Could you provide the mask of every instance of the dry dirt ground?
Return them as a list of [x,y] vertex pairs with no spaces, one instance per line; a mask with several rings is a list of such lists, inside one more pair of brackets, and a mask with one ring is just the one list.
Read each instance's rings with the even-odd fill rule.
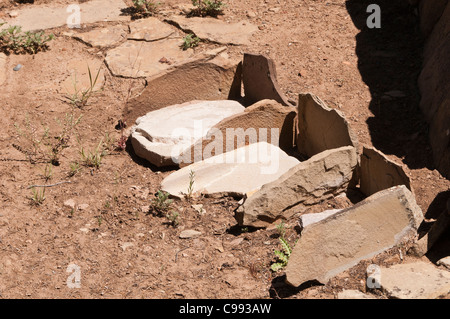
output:
[[[113,78],[106,69],[104,89],[93,96],[85,107],[74,110],[76,116],[83,116],[61,157],[59,166],[53,166],[51,179],[45,181],[46,164],[29,162],[19,148],[25,146],[14,125],[24,128],[28,117],[41,132],[41,123],[49,127],[50,136],[55,136],[61,129],[59,123],[71,109],[58,85],[67,75],[60,62],[75,56],[88,59],[101,59],[104,54],[62,34],[65,28],[51,30],[56,36],[48,51],[34,55],[9,55],[6,83],[0,87],[0,160],[0,298],[7,298],[259,298],[333,298],[344,288],[366,290],[365,281],[367,264],[387,265],[415,258],[406,254],[406,247],[395,249],[357,265],[324,285],[308,284],[296,289],[285,285],[283,272],[272,273],[269,268],[279,247],[277,229],[256,230],[237,227],[233,211],[238,206],[235,199],[195,198],[192,203],[177,201],[173,204],[180,214],[179,227],[170,226],[166,218],[148,213],[148,207],[162,180],[171,171],[159,171],[137,158],[129,148],[125,151],[109,150],[98,169],[82,166],[72,177],[70,164],[81,160],[80,148],[93,149],[107,133],[114,145],[121,134],[115,127],[121,117],[130,80]],[[281,90],[294,102],[299,92],[311,92],[344,113],[362,144],[375,146],[395,161],[405,163],[419,205],[428,217],[441,210],[449,194],[450,183],[433,168],[431,151],[427,138],[427,126],[418,109],[419,97],[416,81],[421,64],[421,43],[415,12],[400,1],[376,1],[384,7],[382,28],[378,30],[365,29],[366,7],[355,0],[314,1],[310,0],[228,0],[224,15],[218,18],[233,21],[245,19],[259,26],[259,31],[247,46],[228,48],[232,54],[263,53],[275,60]],[[46,188],[45,199],[40,206],[32,205],[30,185],[52,184],[64,181],[71,182]],[[66,4],[74,1],[36,0],[34,4],[15,5],[12,1],[1,0],[0,17],[17,8],[45,3]],[[66,285],[69,264],[77,264],[81,272],[81,288],[71,289]],[[298,236],[295,228],[296,219],[287,221],[287,238],[293,244]],[[179,239],[182,229],[196,229],[203,234],[195,239]],[[336,199],[310,209],[316,211],[349,204]],[[201,215],[190,206],[201,202],[206,212]],[[161,1],[164,9],[185,1]],[[388,91],[402,91],[401,97],[385,96]],[[63,203],[72,198],[78,207],[72,209]],[[137,81],[130,84],[138,92],[143,84]],[[24,66],[18,73],[11,70],[19,63]],[[382,291],[372,291],[378,298],[385,298]],[[433,255],[422,258],[439,258]]]

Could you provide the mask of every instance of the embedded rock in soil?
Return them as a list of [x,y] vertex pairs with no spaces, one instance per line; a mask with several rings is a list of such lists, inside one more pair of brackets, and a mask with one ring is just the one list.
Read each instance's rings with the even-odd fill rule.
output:
[[[32,6],[27,6],[17,11],[17,16],[13,19],[6,19],[8,26],[16,25],[21,26],[23,31],[31,31],[48,29],[63,26],[69,22],[71,24],[76,24],[76,20],[71,19],[71,15],[76,14],[76,7],[69,8],[67,5],[61,6],[50,6],[46,5],[38,6],[34,5]],[[121,0],[93,0],[79,4],[80,19],[79,23],[83,25],[103,21],[118,21],[129,20],[129,17],[123,16],[121,10],[128,6]],[[73,9],[70,11],[67,9]]]
[[278,219],[287,219],[295,213],[303,210],[307,207],[346,192],[347,189],[357,163],[357,156],[355,148],[351,146],[347,146],[336,149],[325,151],[297,165],[286,172],[286,173],[276,180],[263,186],[259,191],[246,198],[243,204],[236,210],[236,218],[239,224],[248,226],[259,227],[265,227],[272,223]]
[[419,261],[413,263],[392,265],[390,268],[381,267],[380,275],[380,280],[381,288],[388,293],[391,298],[404,299],[435,299],[450,292],[450,272],[436,267],[431,263]]
[[248,22],[243,21],[235,23],[228,23],[215,18],[203,17],[197,17],[187,18],[180,15],[171,17],[165,20],[177,26],[185,32],[194,34],[201,39],[216,43],[225,44],[244,45],[248,44],[251,38],[252,34],[258,30],[258,27]]
[[193,188],[193,192],[207,195],[243,197],[245,194],[257,191],[263,185],[272,182],[292,167],[296,166],[299,162],[296,158],[289,156],[278,147],[264,142],[258,142],[232,151],[211,157],[203,161],[194,163],[179,170],[173,173],[164,179],[161,184],[162,190],[167,192],[176,197],[182,197],[186,194],[190,180],[190,175],[191,171],[195,173]]
[[116,26],[109,26],[104,28],[98,29],[94,29],[90,31],[73,35],[74,38],[80,40],[85,43],[92,47],[107,48],[117,45],[125,39],[127,35],[126,27],[118,25]]
[[130,32],[127,39],[134,40],[155,41],[159,40],[164,39],[175,33],[174,27],[167,24],[154,17],[149,18],[136,20],[129,24]]
[[135,153],[140,157],[159,167],[177,165],[182,161],[181,155],[185,150],[190,149],[193,144],[205,137],[208,130],[222,120],[228,117],[243,112],[244,108],[239,102],[228,100],[222,100],[218,101],[195,101],[166,107],[162,109],[150,112],[136,120],[136,124],[132,129],[131,140]]
[[325,283],[331,278],[355,265],[362,260],[368,259],[409,239],[415,235],[423,217],[421,210],[416,203],[414,196],[405,186],[401,185],[379,192],[350,208],[345,209],[338,213],[306,228],[293,250],[286,268],[287,282],[294,286],[298,286],[307,281],[314,280]]

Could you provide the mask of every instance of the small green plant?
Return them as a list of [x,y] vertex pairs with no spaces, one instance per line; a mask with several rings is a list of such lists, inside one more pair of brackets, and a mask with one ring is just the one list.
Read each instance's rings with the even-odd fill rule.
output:
[[195,177],[195,172],[192,170],[190,170],[189,177],[189,183],[186,195],[186,198],[188,201],[192,199],[194,189]]
[[182,49],[185,50],[189,50],[187,49],[197,47],[200,41],[200,38],[199,38],[193,34],[187,34],[183,39]]
[[166,214],[166,218],[168,219],[170,223],[173,227],[177,227],[179,225],[179,221],[178,219],[180,214],[179,213],[179,212],[174,211],[170,211],[170,212]]
[[195,8],[191,11],[190,15],[195,16],[202,16],[200,17],[209,16],[216,17],[224,12],[223,11],[225,4],[223,1],[215,0],[192,0],[192,4]]
[[284,237],[279,237],[279,241],[281,245],[282,249],[283,250],[275,250],[274,253],[277,259],[277,261],[271,265],[271,270],[275,272],[283,268],[287,265],[289,258],[292,252],[292,249],[287,241]]
[[53,176],[52,165],[46,164],[46,165],[43,172],[43,177],[46,182],[48,182],[52,177]]
[[80,152],[81,158],[81,162],[84,166],[96,168],[98,169],[100,167],[103,157],[107,155],[108,153],[104,145],[103,139],[101,139],[97,146],[94,149],[86,151],[82,146]]
[[45,188],[39,189],[41,190],[35,190],[37,189],[33,187],[32,190],[32,195],[31,200],[33,205],[38,206],[42,205],[46,197],[45,196]]
[[160,3],[152,1],[146,0],[133,0],[132,15],[134,19],[142,18],[146,17],[151,16],[157,13],[158,5],[159,7]]
[[286,223],[285,225],[284,221],[280,221],[282,222],[276,226],[276,228],[278,232],[280,237],[283,238],[285,237],[286,233]]
[[80,108],[86,106],[88,102],[92,95],[96,92],[95,87],[97,83],[101,69],[101,66],[98,70],[94,78],[92,73],[90,67],[88,66],[89,83],[89,87],[85,89],[81,89],[77,88],[77,84],[76,73],[73,81],[74,90],[72,94],[68,93],[66,97],[70,102],[74,106]]
[[82,117],[75,118],[73,111],[69,114],[66,114],[63,122],[57,119],[56,120],[61,129],[57,135],[50,135],[50,128],[41,123],[42,128],[40,130],[32,123],[27,115],[24,126],[22,129],[16,122],[14,125],[21,141],[21,145],[12,144],[15,148],[27,156],[29,161],[34,164],[39,162],[48,163],[58,166],[59,164],[60,157],[64,149],[69,148],[69,142],[73,134],[76,127],[80,122]]
[[173,200],[169,199],[169,193],[159,190],[156,194],[154,199],[152,199],[151,206],[151,208],[157,215],[162,216],[168,212],[173,202]]
[[68,177],[72,177],[78,173],[81,169],[81,167],[79,163],[77,162],[74,162],[70,163],[70,170],[68,174],[70,176]]
[[[43,31],[37,32],[23,32],[21,26],[11,26],[5,29],[0,30],[0,51],[7,53],[12,52],[16,54],[21,54],[26,53],[35,54],[40,51],[44,51],[48,49],[48,42],[55,38],[53,34],[47,35]],[[0,23],[0,27],[4,25],[6,23]]]

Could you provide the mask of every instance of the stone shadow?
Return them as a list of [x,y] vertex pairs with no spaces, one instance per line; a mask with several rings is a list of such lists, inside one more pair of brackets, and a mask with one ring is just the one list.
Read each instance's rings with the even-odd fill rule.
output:
[[[369,108],[373,115],[367,121],[373,145],[385,154],[393,154],[402,159],[409,168],[414,169],[426,167],[432,169],[434,168],[432,152],[428,138],[428,125],[419,107],[420,95],[417,80],[422,68],[422,60],[423,42],[419,28],[419,17],[407,0],[375,0],[371,1],[347,0],[346,5],[347,10],[352,19],[354,24],[360,31],[356,38],[356,53],[358,57],[358,67],[363,80],[369,88],[372,97]],[[381,10],[381,28],[371,29],[367,27],[367,19],[372,12],[367,13],[367,6],[373,3],[379,5]]]

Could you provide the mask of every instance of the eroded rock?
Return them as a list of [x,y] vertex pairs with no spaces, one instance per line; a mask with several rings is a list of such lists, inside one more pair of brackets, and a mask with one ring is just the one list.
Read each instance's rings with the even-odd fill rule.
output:
[[308,160],[301,163],[292,168],[276,180],[263,186],[259,191],[248,197],[240,207],[236,210],[236,218],[240,225],[244,225],[258,227],[265,227],[272,223],[278,219],[282,218],[286,219],[296,212],[304,210],[307,207],[345,192],[353,175],[353,172],[357,164],[357,156],[355,148],[351,146],[346,146],[336,149],[328,150],[314,156]]

